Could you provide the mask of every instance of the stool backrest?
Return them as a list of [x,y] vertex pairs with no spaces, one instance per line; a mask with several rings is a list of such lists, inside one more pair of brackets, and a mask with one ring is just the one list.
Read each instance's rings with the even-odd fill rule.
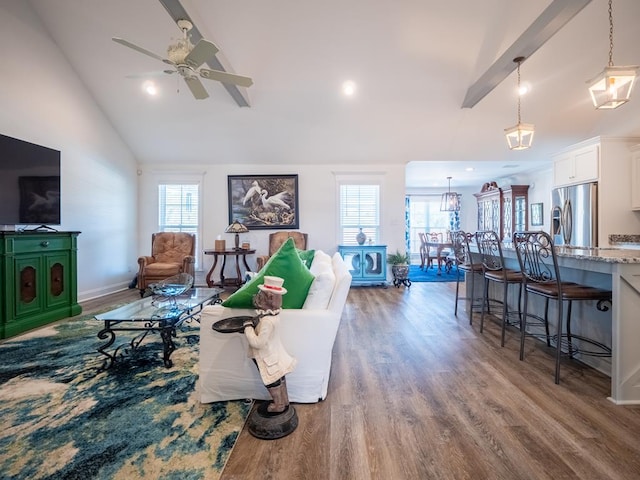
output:
[[560,283],[559,268],[553,242],[551,236],[543,231],[524,231],[513,233],[513,242],[516,253],[525,282],[546,283]]
[[451,237],[455,259],[457,265],[472,265],[473,260],[471,255],[469,241],[473,238],[471,234],[462,230],[459,230],[451,232]]
[[503,269],[503,263],[504,265],[500,239],[498,235],[495,231],[487,230],[485,231],[478,231],[475,235],[478,248],[484,269],[491,271],[498,271]]

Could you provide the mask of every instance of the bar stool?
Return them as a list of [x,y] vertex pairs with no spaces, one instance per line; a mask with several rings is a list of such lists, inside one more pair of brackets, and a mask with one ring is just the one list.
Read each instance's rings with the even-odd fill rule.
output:
[[[485,313],[489,308],[489,302],[492,301],[502,305],[502,319],[501,346],[504,346],[506,326],[509,325],[516,326],[520,326],[521,316],[522,273],[516,270],[505,268],[501,244],[500,240],[496,232],[488,230],[476,232],[476,241],[482,260],[484,283],[483,305],[481,318],[480,331],[482,334]],[[517,321],[512,321],[513,312],[509,312],[508,303],[508,289],[509,285],[518,285],[518,314]],[[503,292],[502,299],[488,299],[489,282],[494,282],[503,285]]]
[[469,287],[466,291],[466,295],[462,300],[470,300],[469,315],[469,323],[472,324],[473,309],[482,308],[481,299],[474,297],[475,293],[474,284],[475,274],[482,274],[483,270],[482,265],[478,263],[474,263],[470,249],[469,241],[473,238],[473,234],[467,233],[461,230],[451,232],[451,238],[453,247],[454,261],[457,268],[456,289],[456,293],[454,315],[457,315],[459,296],[459,289],[461,273],[469,275],[467,284]]
[[[547,338],[548,334],[548,299],[557,301],[556,334],[550,338],[555,345],[555,383],[560,384],[560,360],[564,348],[571,359],[577,354],[605,357],[611,357],[611,348],[599,342],[571,332],[571,310],[573,301],[593,300],[598,302],[596,308],[601,311],[609,310],[607,302],[611,301],[612,291],[561,280],[555,249],[551,237],[544,231],[525,231],[523,232],[514,232],[513,241],[523,277],[524,293],[524,304],[521,329],[520,361],[524,359],[524,352],[529,294],[534,294],[546,298],[544,320],[547,325]],[[563,318],[563,304],[568,301],[566,322]],[[566,324],[566,333],[563,333],[563,322]],[[574,340],[578,340],[578,345],[574,344]]]

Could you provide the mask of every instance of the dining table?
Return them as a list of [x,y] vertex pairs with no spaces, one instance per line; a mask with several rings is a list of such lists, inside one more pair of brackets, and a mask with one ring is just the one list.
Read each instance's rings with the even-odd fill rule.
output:
[[435,251],[435,258],[437,262],[437,275],[441,275],[443,263],[446,273],[450,273],[453,262],[448,258],[453,249],[453,243],[450,241],[444,241],[426,240],[425,244],[426,250],[426,268],[431,267],[431,259],[433,256],[432,251]]

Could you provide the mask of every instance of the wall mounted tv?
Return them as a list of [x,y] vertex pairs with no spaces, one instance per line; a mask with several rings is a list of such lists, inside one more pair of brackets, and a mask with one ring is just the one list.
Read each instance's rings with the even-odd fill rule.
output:
[[8,226],[15,225],[60,225],[61,221],[60,184],[60,151],[38,145],[0,134],[0,225]]

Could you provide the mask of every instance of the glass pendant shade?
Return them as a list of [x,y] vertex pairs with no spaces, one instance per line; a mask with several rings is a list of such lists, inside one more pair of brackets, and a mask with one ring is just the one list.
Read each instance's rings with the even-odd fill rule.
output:
[[613,23],[612,0],[609,0],[608,5],[609,27],[609,57],[608,66],[595,78],[587,82],[589,86],[589,91],[594,105],[596,109],[614,109],[628,102],[630,98],[637,71],[639,67],[635,65],[622,66],[616,67],[613,62]]
[[517,70],[517,88],[518,92],[517,115],[517,123],[515,126],[507,128],[504,131],[508,145],[510,150],[523,150],[531,147],[534,135],[534,125],[521,122],[520,78],[520,66],[525,57],[518,57],[513,60],[518,63]]
[[598,109],[614,109],[629,101],[636,75],[638,66],[608,66],[594,79],[589,82],[589,90],[594,106]]
[[455,192],[451,192],[451,188],[450,185],[452,177],[447,177],[449,181],[449,187],[448,192],[443,193],[441,199],[440,211],[460,211],[460,196]]
[[508,145],[511,150],[522,150],[531,147],[534,135],[534,125],[530,124],[519,123],[512,127],[505,129],[505,134]]

